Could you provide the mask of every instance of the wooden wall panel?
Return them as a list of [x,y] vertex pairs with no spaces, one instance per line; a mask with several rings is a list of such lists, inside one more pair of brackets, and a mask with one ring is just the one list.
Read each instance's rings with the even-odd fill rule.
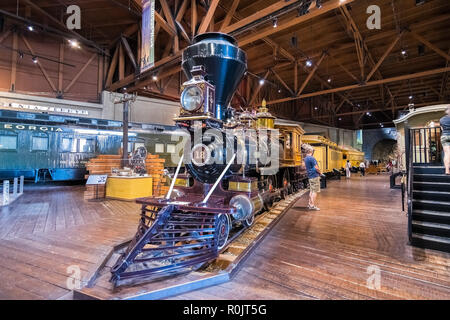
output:
[[[46,60],[41,58],[39,60],[47,75],[49,80],[47,80],[38,65],[33,63],[30,55],[25,54],[23,58],[17,58],[16,92],[30,94],[52,97],[57,97],[57,93],[48,82],[51,81],[55,88],[58,89],[59,73],[59,52],[60,40],[43,35],[37,34],[30,35],[26,33],[25,38],[35,54],[55,60],[55,62]],[[98,63],[99,59],[96,56],[80,76],[67,93],[64,93],[65,89],[92,56],[94,53],[83,48],[79,49],[71,48],[68,43],[64,43],[64,62],[72,65],[75,67],[64,65],[63,70],[63,79],[62,83],[63,91],[63,98],[81,101],[99,102],[98,85],[99,80],[98,73]],[[7,49],[0,47],[0,91],[10,91],[11,69],[12,65],[11,60],[11,51]],[[24,52],[30,52],[19,33],[18,42],[18,49]],[[12,47],[12,34],[1,43],[8,47]]]

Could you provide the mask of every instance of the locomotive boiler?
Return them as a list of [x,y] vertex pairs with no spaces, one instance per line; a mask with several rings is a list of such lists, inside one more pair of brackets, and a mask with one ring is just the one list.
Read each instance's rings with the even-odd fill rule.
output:
[[[288,163],[280,161],[292,145],[292,135],[281,135],[274,128],[274,119],[263,105],[257,114],[245,113],[238,115],[230,105],[231,99],[247,69],[247,60],[245,52],[238,48],[235,38],[221,33],[205,33],[195,37],[192,45],[185,49],[182,56],[182,67],[188,79],[183,85],[180,98],[181,110],[180,116],[175,119],[176,125],[187,133],[188,138],[179,155],[178,166],[167,195],[163,198],[141,198],[136,201],[142,205],[141,218],[136,235],[111,270],[111,280],[117,285],[141,278],[150,279],[193,270],[216,258],[228,243],[231,231],[252,226],[256,214],[269,207],[276,200],[283,197],[302,183],[291,185],[291,175],[294,181],[302,181],[296,174],[298,170]],[[180,170],[183,163],[186,170],[181,175]],[[280,163],[284,169],[280,172]]]

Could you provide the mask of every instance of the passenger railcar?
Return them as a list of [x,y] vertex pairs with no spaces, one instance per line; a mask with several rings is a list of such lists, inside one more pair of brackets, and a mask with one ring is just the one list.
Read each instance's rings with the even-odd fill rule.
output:
[[[0,178],[9,179],[22,175],[27,179],[32,179],[36,181],[56,181],[79,180],[84,179],[86,172],[85,165],[88,160],[100,154],[117,154],[122,145],[122,122],[88,118],[80,118],[68,116],[61,116],[37,113],[8,110],[0,110]],[[176,166],[171,160],[171,155],[174,151],[177,143],[176,127],[130,123],[128,151],[130,152],[141,146],[145,146],[150,153],[158,154],[165,159],[167,167]]]

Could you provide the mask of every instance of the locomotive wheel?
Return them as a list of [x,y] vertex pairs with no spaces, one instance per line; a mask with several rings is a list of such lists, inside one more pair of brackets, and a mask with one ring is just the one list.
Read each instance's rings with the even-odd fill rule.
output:
[[220,214],[217,219],[217,223],[218,229],[217,227],[218,233],[217,235],[218,239],[218,250],[219,250],[223,249],[226,244],[228,240],[230,228],[230,222],[229,217],[225,214]]
[[252,213],[251,217],[250,217],[247,219],[243,221],[243,225],[246,227],[249,227],[253,225],[255,219],[255,215],[253,214]]
[[269,191],[272,191],[277,188],[277,180],[275,175],[274,175],[267,177],[267,187]]
[[288,170],[285,170],[283,174],[281,189],[282,188],[281,194],[283,199],[288,195],[292,193],[292,187]]

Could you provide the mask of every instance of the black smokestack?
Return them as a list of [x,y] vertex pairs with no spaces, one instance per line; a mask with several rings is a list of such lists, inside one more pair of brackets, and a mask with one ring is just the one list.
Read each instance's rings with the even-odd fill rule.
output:
[[206,33],[195,36],[193,44],[184,50],[182,58],[182,67],[188,79],[192,79],[191,69],[195,66],[203,65],[206,71],[206,79],[215,86],[215,101],[217,113],[216,116],[220,119],[224,119],[224,115],[234,93],[247,69],[247,58],[245,52],[237,47],[237,42],[233,37],[222,33]]

